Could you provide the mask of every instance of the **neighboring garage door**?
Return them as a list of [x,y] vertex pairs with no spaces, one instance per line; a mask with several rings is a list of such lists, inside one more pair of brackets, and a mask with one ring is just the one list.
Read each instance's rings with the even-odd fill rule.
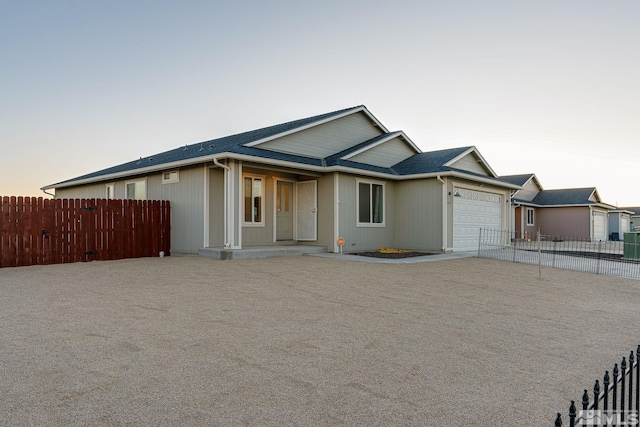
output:
[[596,241],[607,241],[606,226],[606,215],[604,212],[594,211],[593,220],[593,239]]
[[477,250],[479,242],[480,228],[486,228],[500,230],[502,222],[501,196],[485,192],[459,189],[456,189],[454,193],[453,214],[453,247],[454,251],[462,251]]
[[619,236],[620,240],[623,240],[623,233],[629,232],[630,230],[630,221],[629,217],[623,216],[621,218],[621,228]]

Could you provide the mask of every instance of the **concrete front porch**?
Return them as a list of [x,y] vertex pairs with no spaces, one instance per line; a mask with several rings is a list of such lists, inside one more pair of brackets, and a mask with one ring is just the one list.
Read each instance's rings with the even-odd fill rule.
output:
[[222,260],[243,259],[252,259],[291,256],[297,256],[314,253],[327,253],[327,248],[324,246],[300,245],[273,245],[271,246],[253,246],[240,249],[230,249],[222,247],[211,247],[199,249],[198,255]]

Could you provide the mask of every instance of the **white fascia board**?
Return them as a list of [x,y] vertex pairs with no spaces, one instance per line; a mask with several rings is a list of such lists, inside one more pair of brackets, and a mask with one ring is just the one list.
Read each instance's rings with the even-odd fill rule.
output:
[[340,158],[343,160],[347,160],[391,140],[400,137],[404,138],[407,144],[417,153],[421,153],[421,151],[406,135],[403,131],[396,131],[391,133],[385,137],[376,142],[361,148]]
[[362,106],[346,111],[340,114],[304,125],[291,130],[242,145],[248,147],[252,147],[279,138],[305,130],[326,123],[348,116],[355,113],[363,112],[381,129],[386,133],[389,131],[363,106]]
[[522,189],[518,185],[500,181],[497,181],[488,177],[485,178],[474,175],[470,175],[455,171],[448,172],[435,172],[431,173],[417,174],[398,176],[394,176],[394,179],[402,181],[405,180],[424,179],[431,178],[437,178],[437,176],[446,177],[454,177],[468,180],[491,185],[493,186],[514,189]]
[[[543,208],[547,208],[570,207],[587,207],[594,208],[594,207],[603,209],[607,211],[611,210],[604,205],[598,204],[563,204],[547,205],[543,205],[531,203],[528,204],[533,207]],[[520,204],[524,204],[526,203],[522,203]]]
[[623,209],[619,209],[618,208],[610,210],[611,213],[619,213],[633,215],[635,214],[635,212]]
[[475,153],[475,154],[479,159],[486,169],[491,173],[494,178],[498,178],[498,176],[474,145],[467,150],[444,164],[444,165],[449,167],[454,163],[459,160],[471,153]]

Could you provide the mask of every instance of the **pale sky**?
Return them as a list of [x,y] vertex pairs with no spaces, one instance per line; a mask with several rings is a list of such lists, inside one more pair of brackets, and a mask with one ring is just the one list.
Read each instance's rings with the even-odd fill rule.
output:
[[0,0],[0,168],[0,195],[42,196],[40,187],[184,145],[363,104],[390,130],[403,130],[424,151],[475,145],[498,175],[535,173],[545,189],[595,186],[606,203],[640,207],[639,170],[640,136],[640,0],[432,1],[235,1],[38,1]]

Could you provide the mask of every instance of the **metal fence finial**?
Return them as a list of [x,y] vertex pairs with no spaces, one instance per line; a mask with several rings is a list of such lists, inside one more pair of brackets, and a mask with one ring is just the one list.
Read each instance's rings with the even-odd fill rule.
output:
[[554,426],[557,427],[562,427],[562,424],[561,413],[557,413],[557,418],[556,418]]

